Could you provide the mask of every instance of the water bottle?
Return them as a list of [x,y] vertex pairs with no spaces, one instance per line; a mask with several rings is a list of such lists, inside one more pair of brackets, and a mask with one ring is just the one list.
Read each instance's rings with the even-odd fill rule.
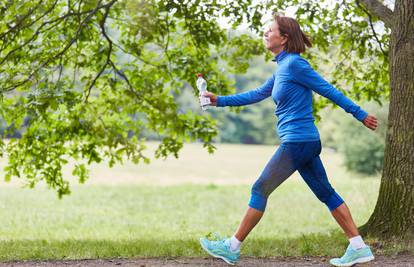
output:
[[210,105],[211,103],[210,98],[204,96],[204,93],[207,92],[207,83],[202,74],[198,74],[197,77],[198,77],[197,82],[196,84],[199,91],[199,94],[200,104],[203,111],[207,110],[209,104]]

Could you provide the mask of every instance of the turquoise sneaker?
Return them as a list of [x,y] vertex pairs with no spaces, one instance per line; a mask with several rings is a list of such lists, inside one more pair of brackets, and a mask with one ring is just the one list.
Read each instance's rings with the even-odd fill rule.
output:
[[344,255],[340,258],[335,258],[330,260],[330,264],[334,265],[335,266],[351,266],[357,263],[365,263],[374,260],[374,256],[369,247],[369,246],[356,250],[355,250],[349,245]]
[[202,237],[204,238],[200,238],[200,243],[203,249],[212,256],[223,260],[227,263],[233,265],[237,263],[240,257],[240,250],[235,251],[231,251],[230,248],[230,239],[211,240],[207,237]]

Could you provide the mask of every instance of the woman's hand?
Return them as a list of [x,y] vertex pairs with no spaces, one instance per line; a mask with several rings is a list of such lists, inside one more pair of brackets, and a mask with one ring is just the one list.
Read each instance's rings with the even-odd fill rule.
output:
[[206,91],[203,95],[208,98],[209,98],[211,103],[210,105],[215,106],[217,106],[217,96],[213,93],[207,91],[207,93]]
[[375,130],[377,126],[377,118],[375,116],[369,115],[363,120],[363,122],[362,123],[367,127],[372,130]]

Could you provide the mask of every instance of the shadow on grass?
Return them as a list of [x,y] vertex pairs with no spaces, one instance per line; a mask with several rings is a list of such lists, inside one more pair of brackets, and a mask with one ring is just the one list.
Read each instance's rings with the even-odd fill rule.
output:
[[[0,261],[7,261],[19,260],[86,259],[129,258],[158,257],[204,257],[208,255],[199,247],[198,236],[193,239],[169,239],[163,240],[155,239],[101,240],[77,240],[73,239],[61,240],[4,240],[0,241]],[[339,231],[333,231],[323,234],[309,234],[294,238],[285,239],[263,238],[255,238],[253,234],[243,245],[242,252],[243,256],[263,257],[312,256],[338,256],[342,254],[347,246],[348,242],[344,235]]]

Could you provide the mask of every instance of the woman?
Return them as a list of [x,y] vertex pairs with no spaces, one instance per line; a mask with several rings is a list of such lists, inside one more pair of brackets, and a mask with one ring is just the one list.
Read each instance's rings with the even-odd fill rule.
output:
[[220,107],[229,106],[239,106],[253,104],[271,96],[276,104],[275,113],[278,117],[277,130],[282,143],[265,167],[259,178],[252,187],[250,200],[248,209],[237,230],[231,238],[216,241],[205,238],[200,239],[201,246],[210,254],[221,259],[230,264],[234,264],[239,260],[241,244],[250,232],[260,220],[265,210],[268,196],[283,182],[297,170],[318,199],[325,204],[348,238],[350,243],[343,257],[331,259],[330,263],[336,266],[350,266],[354,264],[371,261],[374,257],[370,249],[364,242],[359,234],[350,212],[344,201],[330,185],[320,158],[321,146],[319,134],[314,122],[314,118],[312,114],[312,91],[328,98],[353,116],[371,130],[375,130],[377,126],[377,119],[367,113],[318,75],[300,54],[305,51],[306,46],[311,47],[311,43],[302,31],[299,25],[295,19],[283,16],[276,16],[270,28],[264,33],[264,41],[267,49],[274,54],[278,67],[270,79],[257,89],[238,94],[226,96],[217,96],[210,92],[206,92],[205,96],[209,97],[212,105]]

